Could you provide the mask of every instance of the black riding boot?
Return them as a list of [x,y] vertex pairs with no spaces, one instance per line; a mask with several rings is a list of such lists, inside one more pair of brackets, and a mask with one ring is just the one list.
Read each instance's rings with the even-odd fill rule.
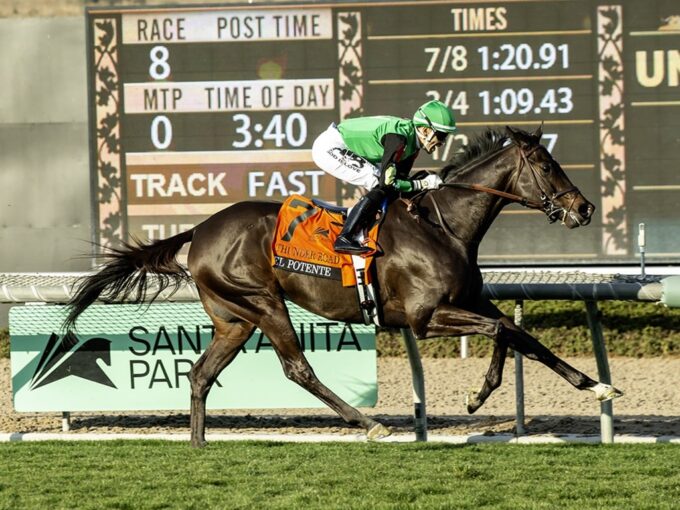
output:
[[372,223],[384,197],[384,192],[378,188],[370,191],[367,195],[363,196],[351,210],[345,222],[342,230],[334,244],[334,248],[336,252],[356,255],[360,255],[371,251],[371,249],[361,244],[358,238],[362,228]]

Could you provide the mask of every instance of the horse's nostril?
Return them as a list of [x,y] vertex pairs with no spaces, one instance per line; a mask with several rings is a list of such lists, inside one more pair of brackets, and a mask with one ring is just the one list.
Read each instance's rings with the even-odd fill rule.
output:
[[578,208],[578,213],[584,218],[589,218],[593,212],[593,207],[588,203],[582,203]]

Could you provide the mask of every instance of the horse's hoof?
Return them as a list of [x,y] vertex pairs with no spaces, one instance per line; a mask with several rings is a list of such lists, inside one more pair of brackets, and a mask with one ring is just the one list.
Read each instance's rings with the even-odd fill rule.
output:
[[469,391],[465,397],[465,404],[467,408],[467,412],[470,414],[473,414],[481,407],[482,403],[477,397],[479,393],[474,391]]
[[608,384],[599,383],[592,389],[596,394],[597,401],[603,402],[607,401],[623,396],[623,392]]
[[374,426],[369,429],[367,433],[367,437],[368,441],[376,441],[382,439],[391,435],[392,431],[387,427],[377,422]]

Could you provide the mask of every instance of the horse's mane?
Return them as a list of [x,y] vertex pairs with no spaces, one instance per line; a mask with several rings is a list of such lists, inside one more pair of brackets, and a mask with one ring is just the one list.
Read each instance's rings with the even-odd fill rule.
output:
[[467,146],[456,152],[450,160],[449,164],[442,169],[439,173],[440,177],[445,181],[453,174],[471,162],[484,157],[503,148],[508,140],[508,136],[500,131],[488,128],[480,134],[472,136]]

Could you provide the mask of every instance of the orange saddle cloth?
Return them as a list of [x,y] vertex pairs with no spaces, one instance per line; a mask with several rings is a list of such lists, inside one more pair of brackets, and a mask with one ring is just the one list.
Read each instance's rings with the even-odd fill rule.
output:
[[[342,281],[343,286],[356,286],[356,279],[351,255],[334,252],[333,245],[342,228],[344,221],[342,213],[331,211],[313,203],[311,199],[298,195],[291,195],[283,204],[279,213],[272,249],[272,265],[282,270]],[[370,283],[370,273],[369,268],[377,248],[378,223],[368,233],[364,244],[373,250],[362,257],[366,258],[366,279]]]

